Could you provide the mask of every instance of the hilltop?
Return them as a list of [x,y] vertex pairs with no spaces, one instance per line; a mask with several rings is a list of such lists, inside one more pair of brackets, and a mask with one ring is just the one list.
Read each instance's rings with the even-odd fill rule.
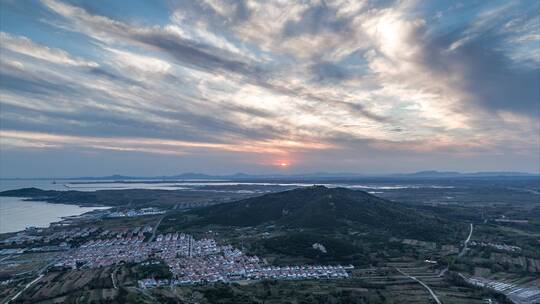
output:
[[455,228],[452,223],[433,214],[422,211],[394,202],[380,198],[363,191],[340,188],[329,188],[322,186],[302,188],[277,193],[273,193],[229,203],[192,210],[190,213],[199,216],[198,224],[213,224],[242,227],[274,224],[281,227],[295,229],[322,229],[327,230],[349,228],[353,228],[357,230],[387,233],[393,236],[408,237],[423,240],[435,240],[444,235]]

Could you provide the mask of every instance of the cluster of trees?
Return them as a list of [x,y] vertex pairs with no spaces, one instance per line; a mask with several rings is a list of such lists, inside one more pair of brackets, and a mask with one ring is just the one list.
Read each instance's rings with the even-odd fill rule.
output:
[[[265,249],[270,253],[276,253],[290,256],[303,257],[319,262],[353,263],[364,258],[360,249],[355,246],[350,242],[324,236],[325,235],[310,233],[291,233],[289,234],[268,239],[261,240]],[[323,245],[326,252],[320,250],[312,247],[316,243]]]

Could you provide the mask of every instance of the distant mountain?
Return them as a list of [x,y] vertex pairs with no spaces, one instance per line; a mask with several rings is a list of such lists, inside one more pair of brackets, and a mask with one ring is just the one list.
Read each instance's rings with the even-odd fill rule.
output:
[[416,178],[460,178],[483,177],[528,177],[539,176],[534,174],[519,172],[507,172],[503,171],[499,172],[482,172],[464,173],[456,172],[448,171],[450,172],[440,171],[421,171],[416,173],[404,174],[396,174],[390,175],[395,177]]
[[[468,173],[437,171],[421,171],[414,173],[378,174],[369,174],[342,172],[320,172],[300,174],[250,174],[240,173],[225,175],[213,175],[201,173],[190,172],[166,176],[155,176],[151,177],[145,176],[135,176],[115,175],[95,177],[48,178],[37,178],[44,180],[88,180],[92,181],[107,180],[118,181],[141,180],[234,180],[238,181],[247,180],[300,180],[313,181],[336,180],[375,179],[417,179],[422,178],[426,179],[439,178],[493,178],[530,177],[540,177],[540,174],[535,174],[519,172],[478,172]],[[35,179],[33,178],[18,178],[21,179]]]
[[451,223],[434,215],[374,196],[364,191],[356,191],[344,188],[327,188],[323,186],[315,186],[265,195],[234,202],[192,210],[192,214],[198,215],[201,219],[198,224],[217,224],[229,226],[253,226],[274,224],[282,227],[306,229],[322,229],[326,230],[348,228],[364,231],[387,233],[391,236],[406,237],[423,240],[435,240],[450,233],[455,233],[455,226]]
[[189,173],[184,173],[176,175],[164,177],[161,178],[176,179],[187,180],[185,179],[193,180],[197,180],[202,179],[200,180],[209,179],[215,179],[218,177],[214,176],[200,173],[188,172]]

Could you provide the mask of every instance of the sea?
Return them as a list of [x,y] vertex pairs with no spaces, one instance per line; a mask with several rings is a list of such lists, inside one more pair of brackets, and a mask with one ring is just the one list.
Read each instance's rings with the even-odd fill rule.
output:
[[[64,204],[54,204],[38,201],[29,201],[24,198],[14,197],[0,197],[0,234],[21,231],[29,227],[48,227],[51,223],[60,221],[63,217],[74,216],[99,209],[106,209],[109,207],[81,207],[76,205]],[[0,191],[11,190],[30,187],[34,187],[46,190],[66,190],[66,187],[61,183],[54,183],[50,180],[0,180]]]
[[106,209],[109,207],[81,207],[76,205],[60,204],[54,204],[37,201],[27,201],[23,198],[9,197],[0,197],[0,233],[5,233],[21,231],[29,227],[48,227],[51,223],[60,221],[64,217],[78,215],[98,209]]

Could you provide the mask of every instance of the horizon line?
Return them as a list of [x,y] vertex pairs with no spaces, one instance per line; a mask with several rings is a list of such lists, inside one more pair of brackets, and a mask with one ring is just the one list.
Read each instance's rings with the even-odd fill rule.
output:
[[202,175],[210,177],[227,177],[243,175],[255,177],[269,177],[273,176],[288,177],[315,176],[333,175],[333,177],[345,177],[349,176],[366,177],[388,177],[411,176],[424,174],[427,175],[431,174],[436,175],[452,174],[459,175],[479,175],[483,174],[487,175],[512,176],[518,175],[535,176],[540,176],[540,172],[526,171],[468,171],[449,171],[427,170],[420,170],[422,171],[406,172],[380,173],[339,172],[327,172],[323,171],[317,172],[291,173],[247,173],[243,172],[227,173],[218,173],[188,172],[184,172],[176,174],[164,175],[155,175],[151,176],[141,175],[117,174],[103,175],[88,175],[53,177],[0,177],[0,180],[24,180],[33,179],[52,180],[56,179],[60,180],[67,179],[95,179],[112,177],[139,178],[157,179],[162,178],[172,178],[179,177],[183,175]]

